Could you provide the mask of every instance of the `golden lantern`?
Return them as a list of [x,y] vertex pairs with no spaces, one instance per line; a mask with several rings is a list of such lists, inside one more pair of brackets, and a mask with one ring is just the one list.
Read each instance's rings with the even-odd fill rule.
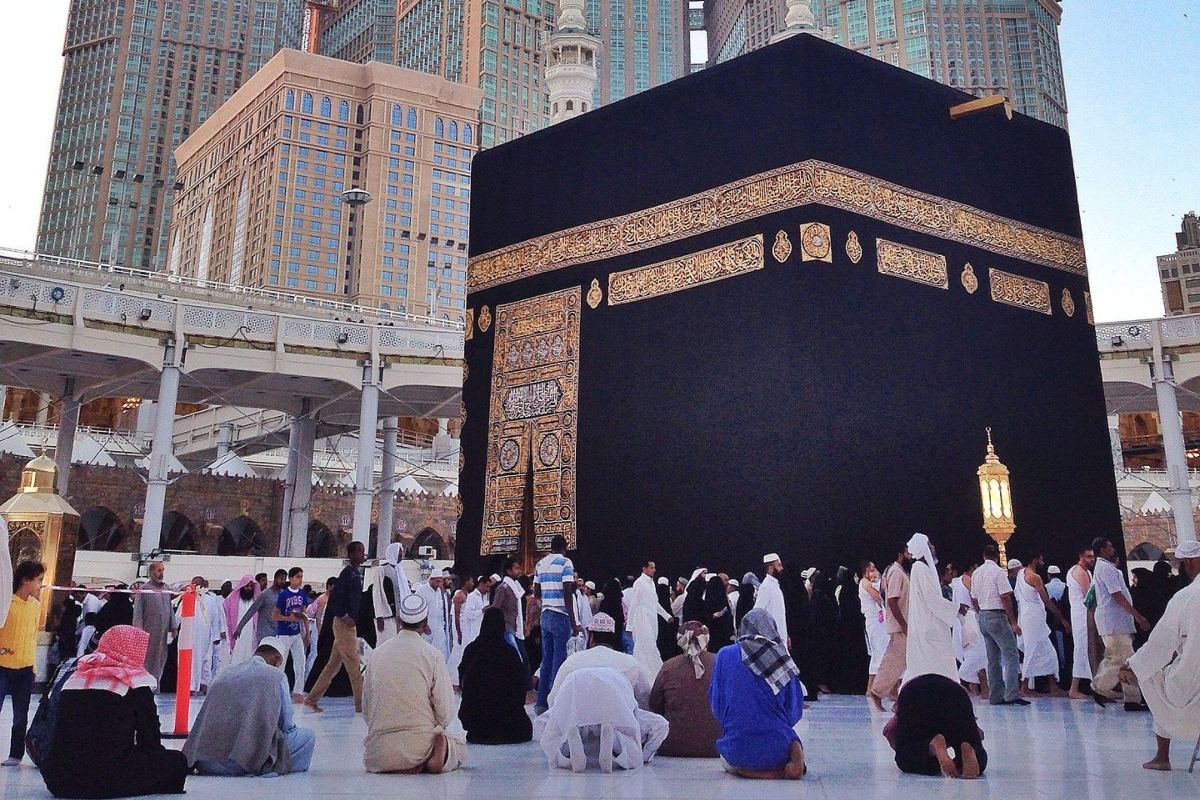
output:
[[985,462],[976,470],[979,482],[984,531],[997,543],[999,551],[999,563],[1002,569],[1007,569],[1006,543],[1011,537],[1015,529],[1011,500],[1010,477],[1009,469],[996,456],[991,437],[991,427],[986,428],[988,441]]

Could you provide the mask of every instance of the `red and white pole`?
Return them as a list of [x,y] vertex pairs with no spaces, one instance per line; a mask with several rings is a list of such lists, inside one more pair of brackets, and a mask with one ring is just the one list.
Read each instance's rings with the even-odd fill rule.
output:
[[190,697],[192,680],[195,613],[197,596],[194,585],[188,584],[181,597],[181,624],[177,644],[178,659],[177,664],[176,697],[174,735],[179,736],[187,736],[189,728]]

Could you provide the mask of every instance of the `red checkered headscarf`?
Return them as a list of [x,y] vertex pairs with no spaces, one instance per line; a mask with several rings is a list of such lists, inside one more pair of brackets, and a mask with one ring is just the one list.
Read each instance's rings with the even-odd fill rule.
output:
[[63,686],[63,690],[96,689],[110,691],[123,696],[132,688],[147,686],[153,688],[158,682],[144,667],[150,635],[141,629],[128,625],[117,625],[105,632],[99,641],[96,652],[79,659],[74,673]]

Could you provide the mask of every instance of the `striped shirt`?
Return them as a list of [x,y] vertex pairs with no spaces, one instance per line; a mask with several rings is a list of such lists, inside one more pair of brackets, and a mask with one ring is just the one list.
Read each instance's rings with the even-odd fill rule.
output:
[[542,609],[566,614],[563,586],[565,582],[574,583],[573,563],[563,554],[549,554],[539,561],[535,568],[534,584],[541,587]]

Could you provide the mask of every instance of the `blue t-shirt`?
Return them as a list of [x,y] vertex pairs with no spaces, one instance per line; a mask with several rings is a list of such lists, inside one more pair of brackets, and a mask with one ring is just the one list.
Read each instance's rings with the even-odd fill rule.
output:
[[[297,590],[287,587],[280,591],[276,603],[276,607],[280,613],[285,616],[297,612],[303,612],[311,602],[303,588]],[[300,623],[291,621],[276,621],[275,626],[275,633],[279,636],[286,636],[297,635],[301,632]]]

